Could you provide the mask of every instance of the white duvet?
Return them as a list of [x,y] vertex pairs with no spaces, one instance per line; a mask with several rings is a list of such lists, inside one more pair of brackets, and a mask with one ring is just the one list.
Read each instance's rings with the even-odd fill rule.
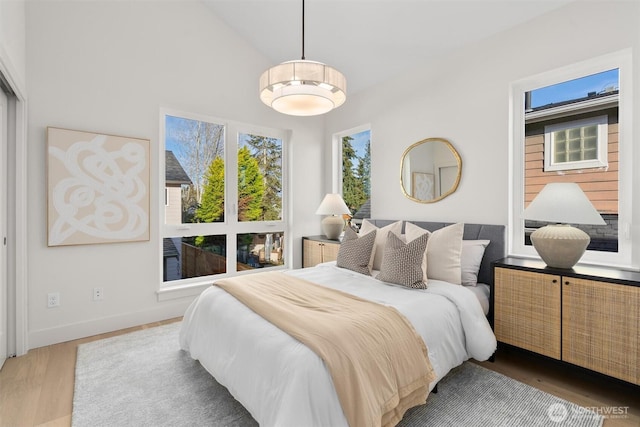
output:
[[[308,348],[256,314],[222,289],[212,286],[204,291],[189,307],[185,314],[180,335],[180,345],[241,402],[261,426],[348,426],[332,383],[331,377],[322,360]],[[496,350],[496,340],[477,299],[472,292],[462,286],[431,280],[426,290],[409,289],[384,283],[372,278],[327,263],[311,268],[288,271],[287,273],[316,283],[342,290],[372,301],[395,307],[410,320],[427,345],[430,360],[439,380],[453,368],[469,358],[486,361]]]

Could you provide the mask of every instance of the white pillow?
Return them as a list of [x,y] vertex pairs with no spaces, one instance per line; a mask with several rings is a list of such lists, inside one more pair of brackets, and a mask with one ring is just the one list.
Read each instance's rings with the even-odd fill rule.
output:
[[358,234],[362,236],[374,230],[377,230],[374,249],[373,262],[371,268],[373,270],[380,270],[385,246],[386,245],[388,232],[391,231],[400,236],[402,228],[402,221],[398,221],[383,227],[379,228],[365,219]]
[[[430,236],[431,232],[416,225],[410,222],[406,222],[405,227],[405,242],[408,243],[420,237],[425,234]],[[425,252],[422,261],[423,281],[426,283],[428,279],[427,274],[427,266],[426,247]]]
[[[464,223],[456,223],[432,232],[428,240],[423,269],[426,273],[428,279],[433,279],[445,281],[455,284],[461,284],[461,263],[462,241],[464,229]],[[420,235],[428,231],[408,222],[405,227],[407,242],[409,242]]]
[[461,259],[461,280],[463,285],[470,286],[477,286],[479,268],[486,248],[489,244],[491,240],[463,240],[462,244]]

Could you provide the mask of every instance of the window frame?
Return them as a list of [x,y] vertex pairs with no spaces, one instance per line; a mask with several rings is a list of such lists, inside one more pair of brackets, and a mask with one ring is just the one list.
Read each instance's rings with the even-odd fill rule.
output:
[[587,250],[579,263],[615,266],[622,268],[637,268],[632,261],[631,225],[632,221],[632,191],[633,187],[632,172],[633,168],[632,161],[633,157],[632,132],[633,121],[632,108],[633,97],[632,78],[632,57],[630,48],[573,64],[516,81],[509,85],[509,186],[509,209],[507,234],[508,242],[507,251],[509,255],[531,258],[539,258],[533,247],[524,244],[525,229],[523,217],[524,205],[524,176],[525,104],[525,93],[540,88],[617,68],[619,72],[619,140],[618,211],[619,226],[618,237],[618,253]]
[[[225,210],[224,221],[208,223],[165,224],[164,209],[164,201],[160,196],[159,235],[158,255],[162,259],[163,238],[186,237],[202,235],[227,235],[226,252],[233,255],[226,258],[226,273],[215,275],[195,277],[165,282],[163,280],[163,265],[160,261],[158,300],[165,300],[198,294],[215,279],[237,275],[250,274],[257,270],[237,271],[236,262],[237,243],[236,238],[238,234],[254,233],[263,234],[273,232],[284,232],[285,248],[284,265],[266,268],[273,270],[289,268],[292,262],[291,247],[291,230],[287,219],[289,210],[288,150],[290,135],[288,131],[247,124],[205,115],[166,108],[161,108],[159,115],[159,153],[165,153],[165,142],[166,116],[172,116],[218,124],[224,126],[225,196]],[[273,221],[258,221],[242,222],[237,220],[238,176],[237,178],[239,138],[239,134],[255,134],[282,140],[282,207],[281,220]],[[165,157],[160,155],[157,181],[160,191],[165,185]]]
[[[604,168],[608,167],[608,115],[601,115],[579,120],[568,121],[545,126],[544,143],[545,147],[544,156],[544,171],[558,171],[582,169],[593,168]],[[597,155],[595,159],[574,161],[556,162],[554,160],[556,149],[555,133],[559,131],[590,126],[597,126]]]
[[[360,133],[365,131],[369,131],[370,147],[373,140],[373,133],[370,124],[364,124],[359,126],[335,133],[332,136],[332,173],[331,192],[343,195],[343,166],[342,162],[343,158],[343,154],[342,150],[343,146],[342,139],[345,137]],[[373,175],[371,172],[372,164],[370,164],[370,185],[372,186]]]

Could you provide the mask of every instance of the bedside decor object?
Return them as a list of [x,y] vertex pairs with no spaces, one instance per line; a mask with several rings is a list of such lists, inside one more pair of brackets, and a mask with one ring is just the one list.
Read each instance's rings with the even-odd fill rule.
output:
[[590,241],[589,235],[583,231],[567,224],[584,224],[605,225],[604,221],[577,183],[550,183],[545,186],[524,211],[523,219],[558,223],[539,228],[531,234],[531,240],[535,249],[547,265],[551,267],[570,269],[577,263],[584,253]]
[[342,216],[344,214],[350,214],[350,210],[345,203],[340,194],[334,193],[330,193],[325,196],[316,212],[317,215],[327,215],[322,221],[323,234],[330,240],[338,240],[338,239],[344,228],[345,222]]
[[310,116],[323,114],[343,104],[346,99],[346,80],[343,74],[331,67],[319,62],[305,60],[304,27],[304,18],[305,4],[302,0],[302,55],[301,60],[294,60],[285,62],[270,68],[261,75],[259,83],[260,87],[260,99],[264,103],[280,113],[298,116]]
[[150,140],[47,127],[47,152],[48,246],[54,246],[143,241],[150,239],[149,218]]

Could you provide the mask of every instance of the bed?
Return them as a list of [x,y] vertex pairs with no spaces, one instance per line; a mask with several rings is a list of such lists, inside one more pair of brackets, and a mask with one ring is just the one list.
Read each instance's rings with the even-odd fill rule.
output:
[[[240,402],[262,426],[349,426],[330,373],[322,359],[306,346],[257,314],[220,287],[212,286],[203,292],[190,306],[185,314],[180,336],[180,345]],[[492,279],[491,262],[504,256],[504,225],[464,224],[463,240],[468,241],[489,241],[477,271],[477,284],[472,292],[469,287],[429,278],[426,289],[411,289],[381,281],[371,276],[337,266],[339,262],[326,263],[310,268],[287,271],[288,275],[394,308],[409,320],[426,345],[435,377],[428,385],[429,391],[452,369],[470,358],[486,360],[495,352],[496,342],[482,307],[483,284],[489,285]],[[411,222],[425,230],[435,231],[453,225],[449,223]],[[389,220],[369,220],[370,226],[383,230],[398,222]],[[402,235],[406,232],[405,222],[401,222]]]

